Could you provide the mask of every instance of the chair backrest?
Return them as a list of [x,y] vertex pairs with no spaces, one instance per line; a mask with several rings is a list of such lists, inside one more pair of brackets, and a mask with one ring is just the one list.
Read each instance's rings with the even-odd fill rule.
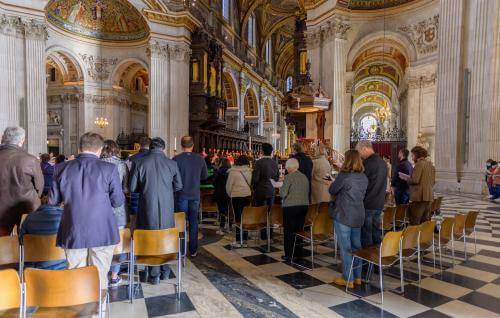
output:
[[271,206],[270,215],[270,222],[272,225],[277,224],[282,226],[283,224],[283,213],[282,206],[279,204],[274,204]]
[[330,216],[328,212],[329,211],[324,209],[318,213],[314,220],[312,224],[312,232],[314,235],[323,234],[321,235],[333,236],[333,220]]
[[0,270],[0,296],[0,310],[5,310],[15,308],[19,308],[21,305],[21,290],[20,279],[17,272],[13,269],[9,269],[5,270]]
[[454,230],[454,234],[457,235],[462,236],[460,235],[464,234],[465,227],[467,216],[468,215],[462,214],[456,214],[455,217]]
[[328,213],[329,209],[329,203],[327,202],[322,202],[320,203],[319,203],[318,207],[317,214],[324,213]]
[[443,197],[441,196],[440,196],[436,198],[436,204],[435,208],[436,210],[441,208],[442,204]]
[[305,221],[305,225],[311,225],[316,216],[318,212],[319,205],[317,204],[311,204],[310,206],[309,204],[308,210],[306,214]]
[[212,212],[213,211],[217,211],[217,207],[215,202],[213,199],[213,194],[211,193],[203,193],[201,196],[201,204],[204,211]]
[[134,251],[134,255],[139,256],[151,256],[178,253],[179,249],[179,233],[177,228],[169,228],[171,229],[153,230],[142,230],[136,229],[133,233]]
[[19,238],[16,236],[0,236],[0,265],[4,265],[17,264],[19,261]]
[[467,214],[466,222],[465,224],[466,234],[469,234],[473,232],[474,230],[479,212],[480,211],[469,211]]
[[129,228],[122,228],[124,229],[120,229],[120,242],[117,246],[116,244],[114,251],[114,255],[125,253],[129,253],[130,251],[131,236],[131,232]]
[[66,255],[63,249],[56,246],[56,234],[52,235],[39,235],[27,234],[22,236],[22,240],[24,249],[24,262],[36,262],[51,261],[62,260],[66,259]]
[[440,229],[439,234],[441,239],[451,239],[452,232],[455,220],[454,218],[448,217],[444,217],[440,225]]
[[393,223],[396,211],[396,207],[390,206],[388,206],[384,208],[383,217],[382,224],[383,222],[383,229],[385,230],[389,230],[393,227]]
[[399,251],[400,243],[403,232],[403,231],[394,232],[392,231],[386,233],[381,244],[380,252],[382,257],[388,257],[397,255]]
[[396,206],[395,219],[396,222],[404,222],[406,218],[408,208],[409,204],[400,204]]
[[433,242],[434,234],[434,230],[436,225],[436,221],[432,220],[430,220],[425,222],[420,225],[420,244],[430,244]]
[[26,306],[31,307],[60,307],[73,306],[91,303],[95,303],[100,301],[100,288],[99,277],[97,267],[92,266],[73,269],[61,270],[44,270],[28,268],[24,271],[26,294]]
[[402,239],[402,248],[405,249],[416,249],[418,245],[419,239],[419,233],[421,229],[420,225],[416,225],[412,226],[408,226],[403,232]]
[[243,227],[248,226],[262,224],[267,223],[267,218],[268,206],[266,205],[267,206],[251,207],[244,207],[242,214],[242,220]]
[[186,216],[185,212],[178,212],[174,213],[174,218],[175,226],[179,232],[180,233],[184,233],[186,229]]

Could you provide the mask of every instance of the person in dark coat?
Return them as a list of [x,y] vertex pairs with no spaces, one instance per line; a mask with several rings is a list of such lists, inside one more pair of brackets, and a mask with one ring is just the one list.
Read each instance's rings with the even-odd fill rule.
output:
[[[126,162],[129,170],[130,172],[134,163],[138,160],[142,158],[149,153],[151,141],[150,137],[141,137],[139,141],[140,147],[139,152],[129,157]],[[130,198],[129,211],[131,215],[136,215],[138,210],[139,194],[132,192],[130,194]]]
[[257,160],[253,166],[252,181],[254,204],[256,206],[261,206],[266,205],[271,206],[273,203],[275,194],[275,190],[270,180],[271,179],[278,181],[279,177],[279,169],[277,163],[273,160],[272,155],[273,149],[272,145],[268,143],[262,144],[263,157]]
[[120,242],[118,227],[113,209],[122,206],[125,201],[117,166],[99,159],[104,143],[103,137],[95,133],[85,133],[80,139],[80,154],[73,160],[57,165],[54,175],[54,179],[49,198],[49,205],[59,205],[64,202],[64,208],[57,236],[57,246],[64,248],[67,256],[68,265],[70,269],[93,265],[97,267],[100,279],[101,289],[108,289],[108,273],[111,263],[115,246]]
[[0,148],[0,236],[6,236],[10,235],[15,225],[20,223],[22,215],[35,211],[40,205],[40,196],[43,190],[44,182],[39,160],[26,152],[21,148],[24,143],[25,137],[25,132],[23,128],[19,127],[8,127],[4,131]]
[[347,284],[352,288],[354,284],[361,285],[361,268],[359,259],[355,260],[352,277],[348,280],[349,273],[352,260],[352,254],[361,248],[361,228],[364,224],[365,216],[365,210],[363,202],[368,183],[368,179],[363,172],[364,170],[360,155],[357,150],[348,150],[345,154],[345,161],[339,174],[335,180],[330,186],[329,193],[335,197],[335,207],[333,213],[335,233],[336,233],[342,261],[342,277],[335,279],[334,283],[343,286]]
[[[132,166],[130,190],[132,192],[139,193],[138,211],[135,228],[140,229],[153,230],[175,228],[174,215],[174,192],[181,190],[183,186],[178,167],[176,162],[168,158],[164,153],[165,145],[165,141],[160,138],[152,138],[151,145],[149,153],[136,161]],[[149,282],[153,284],[158,284],[161,279],[167,279],[170,271],[168,266],[154,266],[148,268],[149,274]]]
[[302,145],[298,143],[297,143],[292,146],[294,154],[291,156],[299,161],[299,171],[305,175],[309,181],[309,185],[311,183],[313,164],[312,160],[309,156],[304,153]]
[[50,162],[50,155],[45,153],[40,156],[40,160],[41,162],[40,164],[44,180],[43,194],[48,194],[52,185],[53,176],[54,172],[54,167]]
[[386,163],[379,155],[375,153],[371,142],[366,140],[357,142],[356,149],[360,154],[363,160],[364,172],[368,179],[368,184],[364,201],[365,212],[366,214],[364,224],[361,233],[361,238],[362,246],[366,247],[380,244],[381,240],[381,214],[384,207],[387,188],[387,184],[388,168]]
[[224,235],[224,229],[227,221],[229,221],[229,213],[228,215],[230,198],[226,191],[226,185],[228,177],[228,171],[231,167],[230,161],[226,158],[221,158],[219,164],[218,168],[215,172],[213,186],[214,184],[214,199],[217,204],[219,215],[219,229],[216,233],[220,235]]
[[399,161],[394,172],[392,176],[391,183],[393,189],[395,201],[397,205],[402,204],[408,204],[410,195],[409,186],[406,180],[404,180],[399,177],[399,172],[409,176],[412,174],[413,168],[411,164],[408,160],[409,152],[407,149],[401,149],[398,153],[398,157]]

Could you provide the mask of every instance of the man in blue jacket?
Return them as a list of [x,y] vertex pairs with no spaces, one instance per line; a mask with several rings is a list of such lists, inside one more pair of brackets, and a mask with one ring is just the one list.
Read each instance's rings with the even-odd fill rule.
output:
[[100,154],[103,147],[103,138],[98,134],[89,132],[80,137],[80,154],[73,160],[62,163],[56,167],[48,204],[57,205],[64,203],[64,208],[57,236],[57,246],[64,248],[66,253],[69,269],[93,265],[97,267],[100,279],[101,289],[107,289],[108,283],[107,275],[112,261],[114,247],[120,242],[119,229],[112,209],[124,205],[125,199],[116,165],[100,160]]

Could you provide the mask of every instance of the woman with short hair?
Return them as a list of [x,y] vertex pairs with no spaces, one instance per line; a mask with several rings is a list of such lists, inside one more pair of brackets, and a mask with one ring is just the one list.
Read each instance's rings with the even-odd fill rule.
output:
[[340,172],[332,184],[329,189],[330,194],[335,197],[335,206],[333,210],[334,227],[342,260],[342,277],[335,279],[334,283],[343,286],[348,285],[349,288],[353,288],[354,284],[361,285],[361,263],[358,258],[353,265],[353,274],[348,282],[349,272],[353,257],[352,254],[361,249],[361,227],[363,226],[365,218],[364,198],[368,184],[368,180],[364,172],[364,167],[359,152],[355,150],[348,150],[345,154],[345,160]]
[[[303,230],[304,223],[308,208],[309,202],[309,182],[306,176],[298,170],[299,168],[299,161],[294,158],[286,160],[285,168],[288,173],[285,177],[282,187],[280,189],[280,195],[282,199],[284,234],[284,256],[282,256],[284,261],[289,262],[292,260],[292,255],[295,257],[300,257],[302,253],[298,250],[295,254],[293,251],[295,233]],[[297,246],[301,246],[301,241],[297,240]]]

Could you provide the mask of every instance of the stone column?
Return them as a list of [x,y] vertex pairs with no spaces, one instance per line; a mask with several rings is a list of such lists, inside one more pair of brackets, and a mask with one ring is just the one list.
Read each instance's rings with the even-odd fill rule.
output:
[[47,35],[46,27],[45,23],[34,20],[30,20],[25,22],[26,86],[27,124],[27,134],[26,139],[28,152],[36,155],[47,151],[47,114],[45,60],[45,51]]
[[[492,61],[491,66],[489,69],[489,80],[491,84],[491,97],[489,105],[490,105],[488,120],[486,143],[486,158],[500,158],[500,127],[499,123],[500,115],[500,19],[496,18],[496,23],[492,23],[492,36],[493,34],[492,43]],[[492,2],[496,6],[496,10],[493,6],[490,10],[492,14],[496,15],[496,17],[500,16],[500,5],[497,0]]]
[[332,147],[337,150],[343,153],[345,150],[349,149],[349,136],[345,134],[346,126],[350,128],[350,121],[345,122],[345,114],[349,112],[349,104],[346,105],[345,101],[346,79],[345,81],[347,46],[345,38],[341,33],[337,33],[337,37],[333,41],[334,48],[333,65],[334,70],[333,77],[333,88],[332,99],[333,116],[332,120],[333,124],[333,128]]
[[440,17],[438,43],[439,51],[437,76],[439,80],[437,85],[436,130],[436,147],[438,151],[436,155],[437,189],[442,191],[447,190],[456,191],[460,189],[458,183],[460,171],[459,171],[462,159],[457,146],[458,140],[458,134],[459,110],[461,94],[461,87],[463,75],[462,62],[463,55],[462,34],[464,27],[464,0],[440,0]]

